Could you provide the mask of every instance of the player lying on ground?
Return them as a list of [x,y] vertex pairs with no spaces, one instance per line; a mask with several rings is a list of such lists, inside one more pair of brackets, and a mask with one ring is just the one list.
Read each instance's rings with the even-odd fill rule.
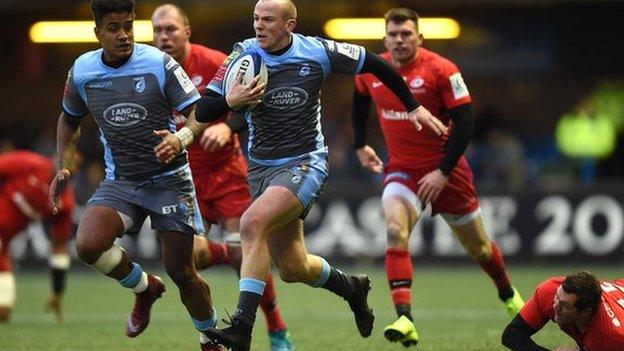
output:
[[547,351],[550,350],[537,344],[530,338],[536,333],[549,321],[555,322],[562,330],[576,341],[578,347],[558,347],[556,351],[624,351],[624,279],[612,281],[599,280],[589,272],[579,272],[563,277],[552,277],[541,283],[536,289],[533,295],[519,313],[506,327],[502,336],[502,343],[510,349],[517,351]]

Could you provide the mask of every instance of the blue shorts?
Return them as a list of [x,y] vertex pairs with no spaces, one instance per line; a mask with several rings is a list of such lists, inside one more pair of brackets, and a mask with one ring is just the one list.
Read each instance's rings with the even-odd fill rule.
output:
[[128,232],[138,232],[143,222],[148,215],[151,219],[152,229],[158,232],[167,231],[174,231],[189,234],[196,234],[204,231],[203,224],[196,198],[189,166],[186,164],[178,169],[140,181],[122,180],[104,180],[87,203],[87,206],[105,206],[110,207],[126,215],[132,219],[134,226]]
[[269,186],[279,186],[284,187],[291,191],[299,200],[303,206],[304,210],[299,219],[305,219],[315,201],[322,195],[328,176],[328,156],[327,152],[315,152],[293,160],[281,165],[276,166],[261,164],[251,159],[248,162],[248,180],[253,199],[257,199]]

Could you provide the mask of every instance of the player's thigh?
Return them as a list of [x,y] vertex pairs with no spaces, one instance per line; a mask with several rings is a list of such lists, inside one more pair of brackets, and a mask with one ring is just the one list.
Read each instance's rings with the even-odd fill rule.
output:
[[158,236],[162,246],[163,262],[168,274],[176,281],[180,280],[188,274],[194,273],[195,269],[193,257],[193,248],[196,235],[174,231],[159,231]]
[[11,272],[12,268],[10,254],[10,244],[11,240],[10,240],[13,236],[4,231],[0,231],[0,272]]
[[250,232],[260,232],[266,235],[280,230],[286,225],[297,218],[303,212],[303,206],[299,200],[289,189],[279,186],[269,186],[251,205],[243,215],[241,219],[241,234],[245,241],[245,235]]
[[[250,189],[254,202],[249,209],[255,206],[257,201],[266,194],[268,189],[274,189],[278,188],[287,190],[292,196],[282,192],[285,199],[287,198],[288,202],[285,206],[292,207],[294,203],[290,200],[297,199],[299,203],[294,209],[300,212],[296,215],[301,219],[304,220],[316,200],[322,196],[327,179],[328,173],[328,161],[326,152],[314,152],[300,159],[293,160],[285,164],[277,166],[268,166],[259,164],[252,161],[249,162],[248,179]],[[284,223],[288,222],[293,218],[285,218]]]
[[[485,228],[483,218],[480,209],[478,209],[472,213],[462,216],[467,219],[457,222],[453,222],[449,223],[450,227],[452,228],[453,232],[464,248],[466,248],[471,253],[477,254],[484,252],[481,251],[488,251],[484,254],[489,254],[490,239]],[[463,217],[457,217],[461,219]]]
[[267,238],[267,243],[272,261],[279,270],[293,270],[297,267],[301,267],[307,260],[307,252],[304,239],[303,230],[303,220],[296,218],[276,231],[271,233]]
[[421,212],[421,202],[413,190],[406,185],[398,182],[390,182],[385,185],[382,195],[382,207],[386,223],[388,229],[398,230],[408,236],[409,233],[420,216]]
[[139,205],[142,199],[140,187],[138,182],[111,180],[104,180],[88,201],[87,206],[80,219],[77,234],[77,245],[84,244],[92,241],[99,242],[101,237],[103,240],[112,242],[117,237],[128,231],[138,231],[143,223],[146,215]]
[[79,256],[88,263],[93,263],[98,259],[100,254],[110,248],[114,242],[116,238],[124,232],[124,222],[122,218],[123,215],[115,209],[107,206],[96,205],[92,206],[88,206],[84,211],[80,220],[76,237],[76,246]]

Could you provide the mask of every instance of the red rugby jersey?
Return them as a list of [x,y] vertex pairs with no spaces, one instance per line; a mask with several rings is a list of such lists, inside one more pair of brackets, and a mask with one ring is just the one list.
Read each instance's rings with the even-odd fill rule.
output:
[[[372,74],[362,74],[355,77],[356,88],[361,94],[370,96],[375,104],[377,115],[389,153],[389,164],[403,168],[412,169],[438,167],[444,155],[444,146],[447,142],[448,136],[440,137],[425,126],[421,131],[417,131],[413,125],[407,118],[407,112],[399,99]],[[471,98],[458,69],[452,62],[433,52],[420,47],[418,51],[417,57],[411,64],[398,70],[416,99],[435,116],[452,129],[452,125],[447,111],[453,108],[471,102]],[[392,57],[387,51],[379,56],[390,62]]]
[[[217,71],[227,56],[222,52],[196,44],[191,44],[191,49],[189,54],[182,65],[183,68],[200,93],[203,94],[205,88]],[[190,166],[194,174],[195,173],[207,172],[216,165],[220,164],[228,159],[233,155],[238,153],[239,147],[238,137],[233,136],[232,141],[222,149],[212,153],[203,150],[199,142],[200,137],[197,137],[195,141],[187,147]],[[214,123],[223,122],[224,118]]]
[[0,155],[0,229],[11,235],[25,229],[29,222],[33,220],[43,220],[49,223],[52,236],[70,237],[72,229],[72,214],[74,206],[74,199],[72,187],[68,185],[61,195],[59,213],[53,215],[48,198],[49,184],[54,173],[54,165],[50,159],[30,151],[14,151]]
[[[616,282],[601,281],[602,299],[597,311],[586,330],[582,333],[573,325],[562,326],[562,330],[576,341],[582,351],[624,351],[624,279]],[[521,310],[520,315],[532,328],[540,330],[549,320],[554,321],[554,300],[557,290],[563,281],[565,277],[552,277],[539,285],[536,289],[534,294]]]

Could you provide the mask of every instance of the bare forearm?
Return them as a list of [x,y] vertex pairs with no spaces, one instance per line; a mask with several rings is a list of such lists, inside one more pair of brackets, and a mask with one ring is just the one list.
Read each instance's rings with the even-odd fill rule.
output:
[[70,119],[65,113],[61,113],[57,125],[57,167],[60,169],[71,169],[73,161],[74,154],[76,150],[81,131],[79,123]]

